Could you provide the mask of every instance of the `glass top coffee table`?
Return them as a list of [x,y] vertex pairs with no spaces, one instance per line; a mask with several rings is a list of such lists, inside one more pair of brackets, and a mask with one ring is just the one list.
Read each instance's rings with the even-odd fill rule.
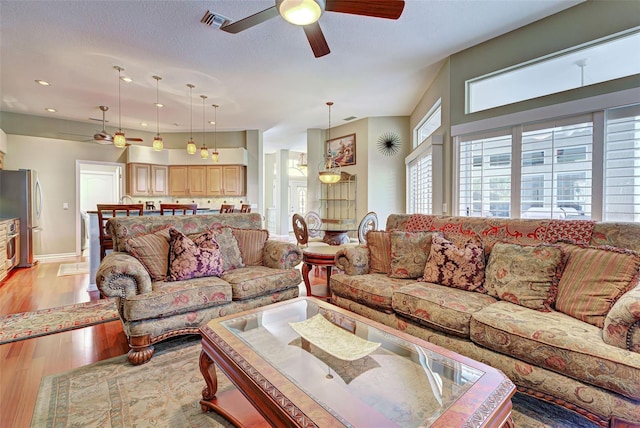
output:
[[[203,349],[200,358],[200,368],[206,383],[200,403],[204,411],[214,410],[238,426],[367,427],[452,427],[511,426],[511,398],[515,391],[514,384],[499,371],[483,364],[316,299],[302,297],[213,320],[201,328]],[[216,365],[230,378],[236,387],[217,394]]]

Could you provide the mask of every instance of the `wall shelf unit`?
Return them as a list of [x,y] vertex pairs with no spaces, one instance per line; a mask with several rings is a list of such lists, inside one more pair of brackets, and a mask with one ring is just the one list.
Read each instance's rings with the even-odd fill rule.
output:
[[341,178],[339,182],[335,184],[327,184],[321,183],[321,194],[320,198],[321,214],[322,221],[325,223],[342,224],[357,224],[356,209],[356,191],[357,185],[356,176],[345,172],[341,172]]

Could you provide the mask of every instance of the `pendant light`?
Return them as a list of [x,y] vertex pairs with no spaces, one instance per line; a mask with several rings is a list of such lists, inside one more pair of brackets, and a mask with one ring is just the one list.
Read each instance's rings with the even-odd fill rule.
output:
[[220,105],[214,104],[211,106],[214,107],[214,147],[211,158],[213,163],[218,163],[219,161],[219,154],[217,150],[217,109]]
[[162,78],[156,75],[152,76],[156,81],[157,90],[156,93],[156,104],[155,102],[156,110],[157,132],[154,138],[153,143],[153,150],[158,151],[163,151],[163,141],[159,133],[159,109],[164,106],[159,103],[159,82]]
[[[340,181],[341,177],[341,168],[339,163],[334,160],[331,152],[328,149],[324,156],[324,160],[320,162],[318,168],[320,181],[325,184],[334,184]],[[331,107],[334,102],[327,102],[326,104],[329,108],[329,126],[327,130],[327,142],[330,141],[331,119]]]
[[114,135],[113,142],[116,147],[121,148],[126,147],[126,140],[125,135],[122,131],[121,126],[121,80],[122,80],[121,76],[121,72],[125,69],[119,66],[114,66],[113,68],[118,71],[118,107],[119,123],[119,127],[118,131]]
[[191,154],[195,154],[197,150],[197,146],[193,140],[193,117],[192,94],[192,89],[196,87],[192,84],[187,84],[187,88],[188,86],[189,88],[191,111],[191,126],[190,137],[187,144],[187,153],[191,155]]
[[200,150],[200,155],[203,160],[208,159],[209,155],[209,152],[205,141],[205,101],[208,97],[204,95],[199,95],[202,99],[202,117],[203,125],[202,130],[203,140],[203,144]]

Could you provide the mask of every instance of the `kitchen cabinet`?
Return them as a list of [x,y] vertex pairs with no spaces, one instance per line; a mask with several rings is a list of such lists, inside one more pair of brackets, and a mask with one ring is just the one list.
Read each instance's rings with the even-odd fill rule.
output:
[[244,185],[245,181],[245,167],[240,165],[211,165],[206,167],[206,178],[207,196],[243,196],[245,193]]
[[169,166],[169,194],[172,196],[191,196],[202,197],[207,196],[206,179],[206,166]]
[[137,163],[129,163],[127,166],[127,194],[131,196],[164,196],[168,194],[167,182],[168,176],[168,166]]

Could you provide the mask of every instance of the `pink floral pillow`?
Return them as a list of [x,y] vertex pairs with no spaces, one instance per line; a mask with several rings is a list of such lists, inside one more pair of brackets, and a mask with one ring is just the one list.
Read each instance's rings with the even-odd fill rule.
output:
[[170,240],[169,245],[169,265],[167,281],[176,281],[194,278],[222,275],[223,271],[222,257],[218,244],[215,240],[212,233],[203,233],[196,238],[197,243],[173,227],[169,229]]
[[472,291],[485,292],[483,287],[485,267],[484,251],[480,241],[474,237],[470,237],[467,241],[456,244],[439,234],[433,234],[430,252],[425,267],[423,276],[419,281],[435,283],[451,287]]

